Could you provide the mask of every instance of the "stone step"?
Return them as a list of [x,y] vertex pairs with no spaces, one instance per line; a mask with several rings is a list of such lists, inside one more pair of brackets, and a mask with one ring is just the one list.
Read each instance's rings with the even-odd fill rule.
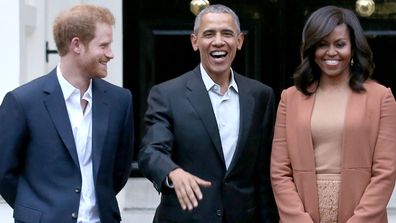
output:
[[155,210],[160,201],[160,196],[158,192],[154,188],[151,182],[144,178],[130,178],[126,185],[117,197],[120,203],[120,207],[123,207],[124,210],[136,209],[147,210]]
[[126,185],[123,189],[117,196],[118,201],[120,206],[122,219],[122,223],[151,223],[155,212],[155,209],[159,203],[160,199],[160,196],[153,186],[152,183],[145,178],[130,178]]

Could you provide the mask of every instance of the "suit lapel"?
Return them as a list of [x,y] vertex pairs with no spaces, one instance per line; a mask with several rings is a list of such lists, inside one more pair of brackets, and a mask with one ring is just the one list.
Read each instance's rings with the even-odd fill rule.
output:
[[93,100],[92,105],[92,154],[94,177],[98,176],[97,175],[101,160],[104,142],[107,132],[108,128],[109,110],[109,106],[110,102],[108,100],[106,96],[106,90],[101,84],[101,80],[93,80],[92,87]]
[[191,104],[197,112],[199,116],[204,124],[213,144],[221,159],[225,167],[224,157],[222,149],[220,137],[216,119],[213,110],[211,102],[208,93],[202,80],[200,71],[199,66],[193,70],[193,75],[191,75],[191,79],[187,82],[187,87],[188,91],[187,93],[187,97]]
[[249,93],[249,86],[245,85],[245,83],[241,80],[236,72],[234,72],[234,77],[236,82],[238,86],[239,103],[240,111],[240,124],[239,129],[238,140],[236,148],[231,162],[227,172],[227,176],[237,163],[241,154],[242,154],[243,149],[246,144],[247,135],[250,134],[249,132],[251,124],[252,118],[255,115],[253,114],[255,103],[254,99]]
[[54,124],[59,135],[69,152],[73,160],[78,167],[79,165],[78,156],[73,135],[67,110],[62,91],[57,78],[56,73],[56,69],[50,72],[47,83],[44,87],[44,92],[48,94],[44,101],[45,106]]

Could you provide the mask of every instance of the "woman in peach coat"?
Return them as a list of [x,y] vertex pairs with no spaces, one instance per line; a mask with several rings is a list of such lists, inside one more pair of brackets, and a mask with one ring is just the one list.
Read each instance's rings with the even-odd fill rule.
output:
[[387,223],[386,207],[394,187],[396,175],[396,103],[391,90],[370,79],[374,67],[372,53],[356,15],[350,10],[332,6],[326,6],[315,11],[309,18],[304,26],[301,53],[302,61],[294,75],[295,85],[282,92],[281,99],[278,109],[274,135],[271,162],[271,177],[273,189],[282,223]]

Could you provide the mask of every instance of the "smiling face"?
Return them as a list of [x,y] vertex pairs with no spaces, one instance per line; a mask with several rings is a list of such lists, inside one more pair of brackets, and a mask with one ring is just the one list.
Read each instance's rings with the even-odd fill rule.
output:
[[333,79],[338,78],[348,78],[350,73],[350,64],[352,56],[352,50],[350,36],[346,24],[342,24],[335,27],[333,31],[326,37],[321,40],[317,46],[315,52],[315,63],[320,67],[321,71],[322,78],[329,78]]
[[85,73],[89,75],[89,78],[103,78],[107,76],[107,64],[114,56],[111,48],[112,38],[112,26],[108,24],[103,23],[99,23],[96,25],[95,36],[87,45],[84,45],[83,50],[80,56],[81,67],[84,69]]
[[199,28],[196,33],[191,34],[191,41],[193,48],[195,51],[199,50],[202,64],[204,68],[209,75],[222,76],[226,76],[230,75],[230,68],[238,49],[241,49],[243,42],[243,34],[237,31],[237,28],[232,16],[226,13],[207,13],[202,16]]

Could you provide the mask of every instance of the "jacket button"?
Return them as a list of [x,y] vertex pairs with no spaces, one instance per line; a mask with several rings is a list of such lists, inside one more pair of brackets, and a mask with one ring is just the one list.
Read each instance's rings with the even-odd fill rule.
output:
[[222,210],[217,210],[216,213],[217,216],[221,217],[222,215]]
[[73,212],[71,216],[72,216],[73,219],[77,219],[77,214]]
[[79,187],[78,187],[76,188],[75,189],[75,193],[80,193],[80,191],[81,191]]

